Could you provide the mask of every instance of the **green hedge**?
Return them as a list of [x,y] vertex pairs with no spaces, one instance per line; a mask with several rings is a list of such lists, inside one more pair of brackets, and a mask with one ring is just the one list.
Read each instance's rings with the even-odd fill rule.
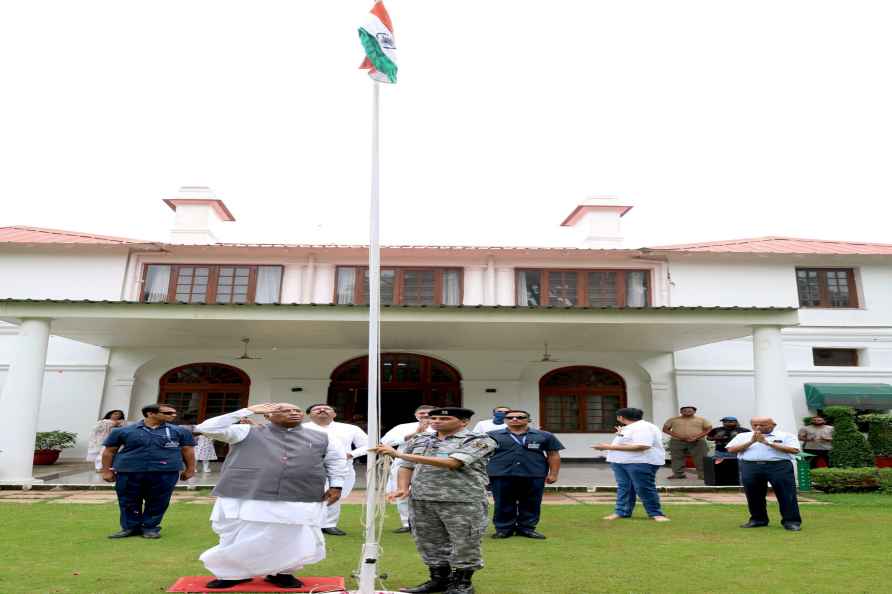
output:
[[858,429],[854,419],[854,411],[851,407],[841,406],[828,406],[823,411],[824,415],[834,428],[833,435],[833,447],[830,453],[830,466],[834,468],[862,468],[874,466],[874,456],[870,446],[864,436]]
[[892,456],[892,415],[886,414],[869,414],[860,416],[860,420],[867,422],[869,426],[868,441],[873,451],[876,456]]
[[884,468],[867,467],[863,468],[819,468],[811,471],[812,485],[814,489],[829,493],[879,491],[892,495],[892,468]]

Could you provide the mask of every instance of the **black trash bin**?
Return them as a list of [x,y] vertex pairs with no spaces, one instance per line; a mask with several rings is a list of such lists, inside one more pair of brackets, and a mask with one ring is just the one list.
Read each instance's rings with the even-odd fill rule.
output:
[[735,458],[717,458],[713,456],[707,456],[704,460],[704,484],[710,486],[740,486],[738,460]]

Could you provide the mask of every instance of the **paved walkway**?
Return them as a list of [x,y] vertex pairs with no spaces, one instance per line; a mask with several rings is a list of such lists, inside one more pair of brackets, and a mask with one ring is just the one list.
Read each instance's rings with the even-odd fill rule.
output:
[[[12,490],[0,491],[0,503],[13,503],[26,504],[44,501],[54,504],[112,504],[116,502],[116,494],[109,490],[69,490],[59,488],[51,490]],[[684,493],[661,493],[661,502],[671,505],[745,504],[744,494],[736,492],[688,492]],[[544,505],[613,505],[615,494],[607,492],[556,492],[546,494],[543,501]],[[201,491],[176,491],[173,496],[173,502],[207,505],[214,503],[214,498]],[[365,491],[354,492],[345,500],[344,504],[360,504],[364,502]],[[802,504],[825,504],[805,497],[801,496],[798,501]]]

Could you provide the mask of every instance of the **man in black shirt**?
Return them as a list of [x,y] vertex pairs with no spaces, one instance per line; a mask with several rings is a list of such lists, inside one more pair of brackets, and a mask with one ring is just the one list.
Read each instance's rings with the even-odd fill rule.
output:
[[557,480],[560,464],[559,450],[565,448],[554,435],[548,432],[530,428],[530,413],[522,410],[509,410],[505,415],[506,428],[487,433],[497,442],[498,446],[488,464],[487,469],[494,501],[494,515],[493,520],[496,531],[492,538],[506,538],[515,534],[536,539],[542,539],[546,537],[535,530],[539,517],[545,484],[552,484]]
[[715,442],[715,458],[736,458],[736,454],[728,452],[726,448],[727,444],[737,435],[743,433],[751,432],[750,429],[740,426],[736,417],[728,416],[721,419],[722,426],[711,429],[706,436],[706,440]]

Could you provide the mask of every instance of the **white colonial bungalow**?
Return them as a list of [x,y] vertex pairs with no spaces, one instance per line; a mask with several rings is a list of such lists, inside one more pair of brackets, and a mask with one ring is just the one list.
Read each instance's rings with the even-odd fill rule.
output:
[[[859,385],[892,383],[892,245],[794,239],[777,237],[634,249],[621,248],[620,220],[630,207],[595,199],[577,207],[563,223],[578,232],[578,246],[563,248],[429,246],[391,246],[382,249],[382,414],[384,427],[410,419],[417,404],[464,404],[485,418],[493,406],[503,403],[531,411],[538,425],[559,435],[569,458],[592,458],[590,445],[612,434],[616,407],[638,406],[659,424],[682,404],[694,404],[705,417],[772,415],[786,430],[794,430],[808,410],[803,384],[847,384],[832,399],[872,408],[892,408],[882,397],[867,402]],[[4,412],[4,429],[0,434],[0,482],[30,482],[34,432],[59,428],[79,433],[81,442],[66,456],[83,457],[87,434],[105,410],[122,409],[134,420],[144,404],[162,400],[177,407],[182,422],[194,422],[252,403],[267,401],[328,402],[337,407],[343,420],[361,422],[365,414],[367,250],[364,246],[224,243],[217,240],[218,227],[235,219],[220,199],[189,194],[164,201],[175,213],[170,241],[158,242],[22,226],[0,228],[0,406]]]

